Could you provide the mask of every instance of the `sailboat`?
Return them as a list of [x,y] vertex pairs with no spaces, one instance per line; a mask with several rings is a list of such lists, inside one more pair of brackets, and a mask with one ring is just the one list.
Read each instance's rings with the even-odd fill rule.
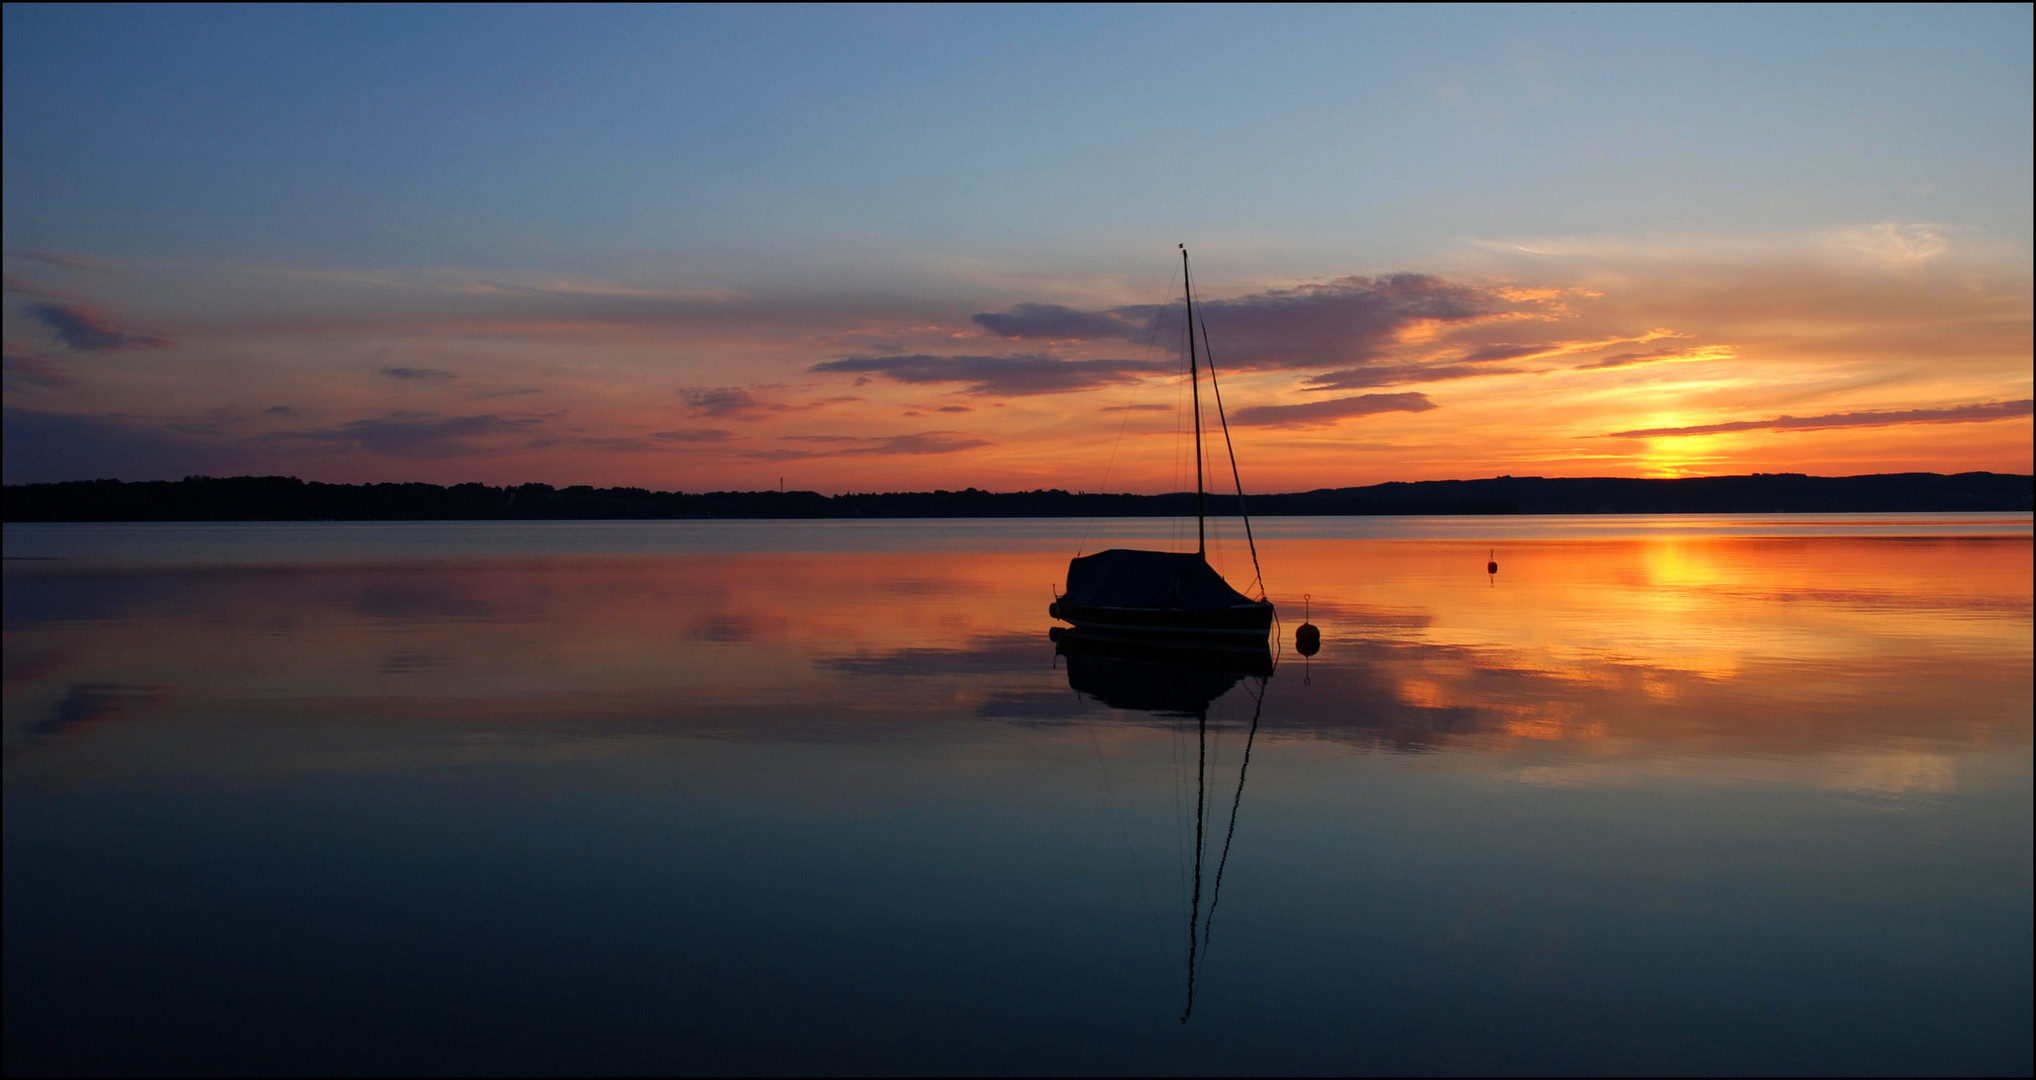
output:
[[[1253,645],[1263,648],[1274,617],[1274,606],[1264,598],[1262,575],[1256,580],[1260,596],[1255,601],[1231,586],[1207,561],[1203,428],[1199,394],[1201,358],[1207,354],[1210,380],[1230,460],[1255,572],[1258,561],[1221,397],[1205,325],[1197,322],[1186,248],[1182,244],[1184,294],[1188,330],[1186,356],[1194,413],[1196,477],[1197,549],[1194,553],[1112,549],[1071,559],[1064,590],[1049,607],[1049,614],[1083,632],[1218,646]],[[1202,349],[1197,350],[1196,329],[1201,329]]]

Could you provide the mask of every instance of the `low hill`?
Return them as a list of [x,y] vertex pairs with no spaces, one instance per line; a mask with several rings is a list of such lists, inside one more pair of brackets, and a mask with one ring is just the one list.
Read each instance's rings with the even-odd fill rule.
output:
[[[811,492],[660,492],[639,488],[552,487],[543,484],[497,487],[473,483],[445,487],[423,483],[327,484],[286,477],[189,477],[181,481],[126,483],[114,480],[8,485],[0,509],[4,521],[471,520],[570,519],[1100,517],[1193,515],[1193,493],[1153,495],[1074,493],[1059,489],[998,493],[976,490],[828,495]],[[2036,488],[2031,476],[1975,472],[1952,475],[1913,473],[1836,477],[1777,474],[1679,479],[1497,477],[1488,479],[1406,482],[1247,497],[1254,515],[1340,515],[2029,511]],[[1236,496],[1209,495],[1208,508],[1213,515],[1235,514]]]

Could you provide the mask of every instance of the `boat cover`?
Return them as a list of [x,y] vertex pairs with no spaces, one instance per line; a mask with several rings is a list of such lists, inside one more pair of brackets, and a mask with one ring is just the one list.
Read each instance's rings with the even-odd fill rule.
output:
[[1221,609],[1255,602],[1230,587],[1199,553],[1175,553],[1114,548],[1070,561],[1063,601],[1076,606],[1176,610]]

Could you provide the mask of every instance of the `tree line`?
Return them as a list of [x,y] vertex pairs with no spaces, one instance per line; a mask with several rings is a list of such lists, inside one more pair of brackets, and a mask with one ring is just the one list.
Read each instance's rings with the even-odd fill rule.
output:
[[[289,477],[191,477],[178,481],[130,482],[99,480],[5,486],[1,507],[8,522],[96,521],[372,520],[771,519],[1190,516],[1196,511],[1193,492],[1149,495],[1070,492],[1059,488],[997,493],[976,489],[824,495],[813,491],[666,492],[633,487],[396,483],[330,484]],[[1675,479],[1500,477],[1486,479],[1406,482],[1246,497],[1243,506],[1254,516],[1370,515],[1974,511],[2026,511],[2032,508],[2032,476],[1978,472],[1957,474],[1909,473],[1830,478],[1785,474]],[[1240,509],[1236,495],[1208,495],[1208,513],[1229,517]]]

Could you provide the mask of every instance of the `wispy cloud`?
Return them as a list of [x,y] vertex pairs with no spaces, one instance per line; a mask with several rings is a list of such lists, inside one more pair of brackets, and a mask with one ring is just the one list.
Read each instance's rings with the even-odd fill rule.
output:
[[861,399],[851,395],[832,396],[803,402],[786,402],[766,397],[758,393],[758,389],[777,389],[773,387],[746,388],[729,387],[683,389],[679,393],[696,416],[740,420],[753,420],[772,415],[810,411],[833,405],[853,402]]
[[107,268],[107,264],[100,260],[85,256],[57,252],[22,250],[7,253],[8,257],[58,269],[98,270]]
[[990,440],[969,436],[953,431],[931,431],[883,438],[870,445],[849,448],[836,452],[842,456],[865,455],[914,455],[947,454],[993,445]]
[[4,354],[4,371],[6,381],[10,384],[29,387],[50,388],[74,385],[77,380],[48,359],[28,354],[9,351]]
[[1533,344],[1519,344],[1507,342],[1491,344],[1474,349],[1458,358],[1463,363],[1472,364],[1503,360],[1512,360],[1544,354],[1550,351],[1551,345],[1547,343]]
[[535,417],[507,418],[491,414],[448,417],[416,412],[397,412],[374,418],[351,421],[334,428],[277,433],[270,438],[354,445],[368,453],[408,459],[431,459],[486,454],[490,449],[470,442],[472,438],[509,434],[527,434],[543,422]]
[[1592,370],[1616,368],[1656,362],[1672,358],[1679,354],[1679,350],[1672,348],[1662,348],[1649,351],[1621,353],[1577,366],[1574,370]]
[[428,381],[443,381],[458,378],[454,372],[436,369],[394,366],[382,368],[380,373],[385,376],[403,380]]
[[1621,353],[1577,366],[1573,369],[1579,371],[1609,369],[1679,360],[1729,360],[1735,357],[1736,351],[1729,346],[1704,346],[1695,348],[1685,347],[1665,347],[1647,351]]
[[1118,311],[1086,312],[1056,304],[1021,303],[1002,313],[980,313],[972,316],[972,321],[999,336],[1012,339],[1087,340],[1130,337],[1149,331],[1150,318],[1132,319]]
[[1996,402],[1940,408],[1853,412],[1804,417],[1784,416],[1761,420],[1740,421],[1703,425],[1628,430],[1609,434],[1613,438],[1639,438],[1700,435],[1753,430],[1813,430],[1834,428],[1992,421],[2030,415],[2036,410],[2036,398],[2016,401]]
[[681,390],[680,394],[695,413],[701,416],[746,419],[767,413],[789,411],[789,406],[764,399],[749,389],[725,387]]
[[779,461],[818,458],[864,456],[916,456],[949,454],[992,445],[992,441],[949,430],[938,430],[887,437],[862,437],[827,435],[787,436],[785,440],[835,445],[832,449],[782,448],[751,451],[740,456],[755,461]]
[[27,306],[27,313],[53,331],[71,350],[85,352],[107,352],[134,349],[168,349],[174,346],[169,339],[146,333],[135,333],[125,330],[108,317],[82,304],[38,303]]
[[1439,407],[1425,395],[1415,391],[1389,394],[1371,394],[1290,405],[1251,406],[1237,410],[1231,417],[1231,423],[1242,426],[1301,427],[1326,425],[1342,419],[1391,412],[1421,412]]
[[812,372],[873,374],[906,384],[960,383],[969,394],[1013,397],[1079,391],[1139,380],[1147,366],[1139,361],[1111,359],[1065,360],[1042,354],[1010,356],[943,356],[918,354],[901,356],[853,356],[814,365]]
[[1306,381],[1306,390],[1347,390],[1520,373],[1524,369],[1480,364],[1439,364],[1410,362],[1402,363],[1372,364],[1310,376]]
[[728,441],[733,433],[726,429],[706,428],[704,429],[670,430],[651,433],[647,438],[672,443],[720,443]]
[[[643,439],[624,437],[579,437],[564,441],[574,446],[610,452],[630,453],[662,450],[669,449]],[[553,440],[538,440],[530,445],[535,448],[554,444]]]
[[64,698],[58,701],[51,717],[30,725],[29,730],[36,735],[47,736],[83,728],[111,719],[119,718],[140,709],[161,704],[170,698],[170,688],[156,684],[73,683]]

